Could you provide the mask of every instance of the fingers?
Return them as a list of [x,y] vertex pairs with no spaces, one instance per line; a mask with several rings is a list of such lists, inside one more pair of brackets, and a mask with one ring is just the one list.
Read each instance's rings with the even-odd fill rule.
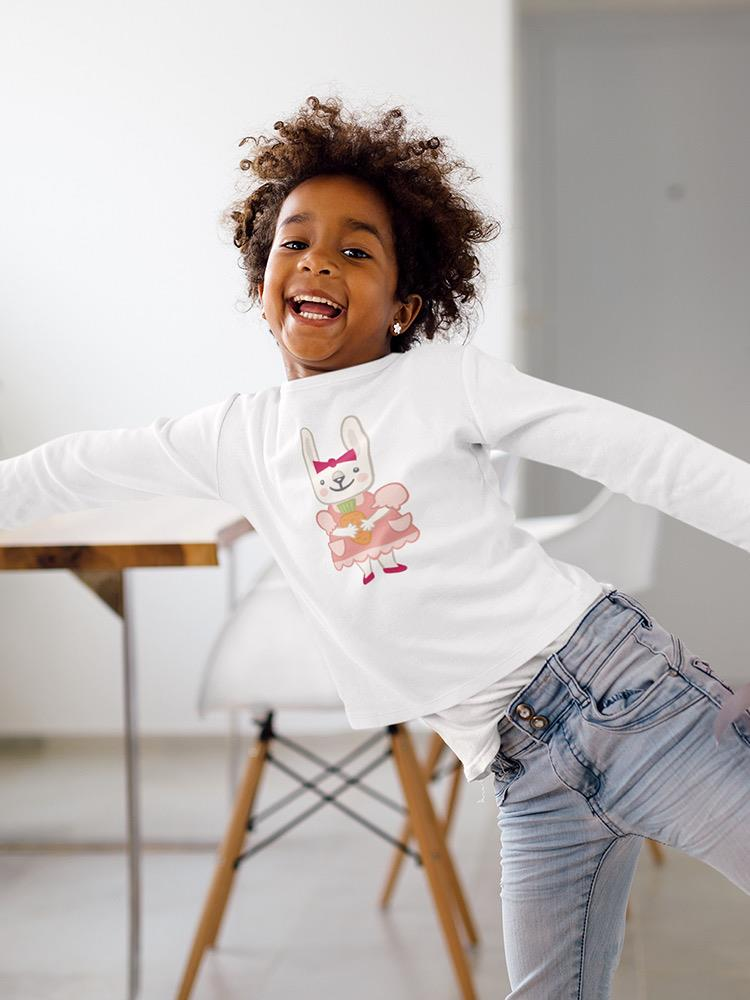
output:
[[723,704],[714,723],[714,735],[717,746],[723,733],[731,723],[741,716],[744,711],[750,709],[750,682],[738,688]]

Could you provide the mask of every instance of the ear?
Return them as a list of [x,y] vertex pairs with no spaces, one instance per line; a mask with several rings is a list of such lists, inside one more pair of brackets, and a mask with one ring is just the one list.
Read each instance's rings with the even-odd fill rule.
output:
[[422,306],[422,298],[416,294],[410,294],[402,304],[394,318],[400,325],[402,334],[407,330],[418,314]]

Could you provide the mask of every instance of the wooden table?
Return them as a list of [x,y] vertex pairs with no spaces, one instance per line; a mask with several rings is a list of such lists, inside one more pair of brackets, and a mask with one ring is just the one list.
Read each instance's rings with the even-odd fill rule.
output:
[[124,502],[112,507],[56,515],[11,531],[0,531],[0,570],[69,570],[123,619],[124,728],[127,814],[128,894],[128,1000],[134,1000],[140,988],[140,834],[137,717],[133,631],[127,570],[136,568],[219,565],[219,549],[226,549],[230,560],[230,609],[236,604],[236,582],[232,546],[239,538],[253,530],[251,524],[231,506],[221,501],[173,497],[156,497],[147,501]]

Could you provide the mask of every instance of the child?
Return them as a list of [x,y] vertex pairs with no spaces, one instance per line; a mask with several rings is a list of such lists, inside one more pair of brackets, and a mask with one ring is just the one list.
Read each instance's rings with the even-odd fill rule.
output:
[[[750,722],[744,689],[730,702],[731,690],[638,602],[576,566],[553,559],[516,522],[487,458],[490,447],[571,470],[750,552],[750,465],[660,419],[604,399],[526,375],[508,362],[436,333],[453,330],[477,295],[477,245],[496,237],[500,226],[473,207],[454,185],[450,174],[465,163],[447,158],[442,140],[406,132],[402,109],[394,108],[372,123],[342,112],[341,101],[310,98],[289,121],[274,124],[279,138],[255,140],[256,156],[239,164],[259,180],[227,213],[253,300],[259,302],[282,357],[287,381],[251,394],[240,392],[183,417],[155,419],[148,427],[68,434],[0,464],[1,528],[61,512],[163,494],[225,499],[243,513],[266,540],[305,612],[316,625],[331,673],[354,730],[423,718],[459,756],[469,782],[493,774],[502,830],[503,924],[512,998],[604,997],[622,946],[627,897],[643,837],[659,840],[699,857],[750,893]],[[727,723],[709,739],[723,704]]]

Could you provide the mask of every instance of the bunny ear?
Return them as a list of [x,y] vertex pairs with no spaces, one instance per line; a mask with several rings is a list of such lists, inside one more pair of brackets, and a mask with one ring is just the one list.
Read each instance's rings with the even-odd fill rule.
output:
[[344,418],[341,425],[340,433],[343,443],[348,447],[353,447],[360,450],[369,444],[367,436],[358,418],[354,415],[349,415]]
[[739,688],[723,703],[714,725],[714,735],[717,746],[724,731],[747,710],[750,710],[750,682]]
[[313,461],[318,459],[318,454],[312,433],[308,428],[304,427],[300,429],[301,445],[304,461],[310,475],[312,478],[314,470]]
[[345,447],[354,449],[360,462],[374,475],[373,465],[370,453],[370,441],[358,417],[354,415],[348,415],[341,422],[340,435]]

